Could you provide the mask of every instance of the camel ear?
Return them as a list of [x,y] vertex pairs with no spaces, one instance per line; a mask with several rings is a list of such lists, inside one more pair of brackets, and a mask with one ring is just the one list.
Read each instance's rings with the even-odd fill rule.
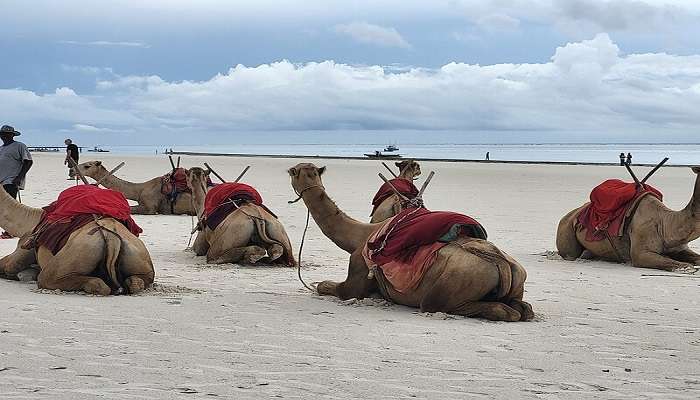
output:
[[101,166],[102,164],[102,162],[100,161],[96,161],[95,164],[95,166]]
[[318,173],[320,177],[325,171],[326,169],[326,166],[325,166],[318,168]]
[[700,166],[693,166],[695,167],[691,167],[692,171],[697,174],[700,174]]
[[296,168],[290,168],[288,171],[289,175],[292,176],[297,176],[298,174],[298,170],[297,172]]

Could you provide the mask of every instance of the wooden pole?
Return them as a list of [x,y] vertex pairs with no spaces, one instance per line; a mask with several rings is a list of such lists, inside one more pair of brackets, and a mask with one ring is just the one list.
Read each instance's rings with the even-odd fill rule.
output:
[[175,171],[176,167],[172,157],[172,155],[169,155],[168,157],[173,171]]
[[632,177],[636,184],[637,185],[641,185],[640,181],[638,179],[630,167],[626,162],[624,165],[627,170]]
[[392,188],[396,195],[400,196],[399,197],[405,201],[406,201],[410,200],[403,194],[396,189],[391,183],[383,174],[379,173],[378,176],[386,183]]
[[84,184],[89,185],[89,183],[85,177],[84,177],[80,171],[76,162],[71,158],[73,157],[68,157],[69,162],[74,170],[77,176],[82,180]]
[[244,170],[241,173],[235,180],[234,182],[237,183],[239,182],[241,178],[245,175],[250,168],[250,166],[246,166]]
[[643,184],[660,168],[670,159],[667,157],[666,157],[658,164],[642,179],[641,183]]
[[180,168],[180,165],[181,157],[179,156],[178,155],[176,168]]
[[206,163],[204,163],[204,166],[219,179],[222,183],[226,183],[226,180],[224,179],[215,171]]
[[110,176],[111,176],[115,173],[125,165],[125,162],[122,162],[110,171],[98,181],[97,181],[95,185],[98,186],[106,179]]
[[417,196],[418,198],[422,198],[422,196],[428,185],[435,174],[435,172],[433,171],[431,171],[428,177],[424,183],[423,184]]
[[398,177],[388,165],[384,162],[382,162],[382,165],[392,174],[394,178],[398,178]]

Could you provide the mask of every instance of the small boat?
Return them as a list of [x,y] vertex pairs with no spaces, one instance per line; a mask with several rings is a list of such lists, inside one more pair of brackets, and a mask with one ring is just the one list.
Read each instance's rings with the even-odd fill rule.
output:
[[394,152],[399,150],[399,148],[395,145],[389,145],[384,148],[384,152]]
[[96,145],[93,149],[89,149],[86,151],[91,152],[100,152],[98,153],[110,152],[109,150],[105,150],[97,146]]
[[373,153],[365,153],[364,155],[369,158],[385,158],[389,159],[396,158],[401,158],[401,154],[387,154],[383,153],[380,151],[376,151]]

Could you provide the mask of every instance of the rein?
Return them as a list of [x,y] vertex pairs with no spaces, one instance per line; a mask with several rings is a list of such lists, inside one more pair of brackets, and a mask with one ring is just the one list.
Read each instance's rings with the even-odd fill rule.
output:
[[[302,254],[304,244],[305,240],[306,234],[308,230],[310,219],[310,211],[307,206],[307,213],[305,226],[299,248],[297,260],[297,274],[299,280],[305,288],[314,293],[317,293],[317,291],[307,284],[303,279],[301,274]],[[288,204],[293,204],[297,202],[302,199],[303,193],[312,188],[319,187],[325,189],[322,185],[313,185],[302,189],[300,192],[295,189],[295,193],[299,196],[296,200],[288,201]]]

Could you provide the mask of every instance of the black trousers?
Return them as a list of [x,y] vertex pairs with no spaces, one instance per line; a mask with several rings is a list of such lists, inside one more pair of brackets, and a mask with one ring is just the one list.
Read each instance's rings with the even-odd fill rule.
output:
[[17,198],[18,189],[17,185],[11,184],[5,184],[4,186],[3,184],[3,189],[12,197],[15,199]]

